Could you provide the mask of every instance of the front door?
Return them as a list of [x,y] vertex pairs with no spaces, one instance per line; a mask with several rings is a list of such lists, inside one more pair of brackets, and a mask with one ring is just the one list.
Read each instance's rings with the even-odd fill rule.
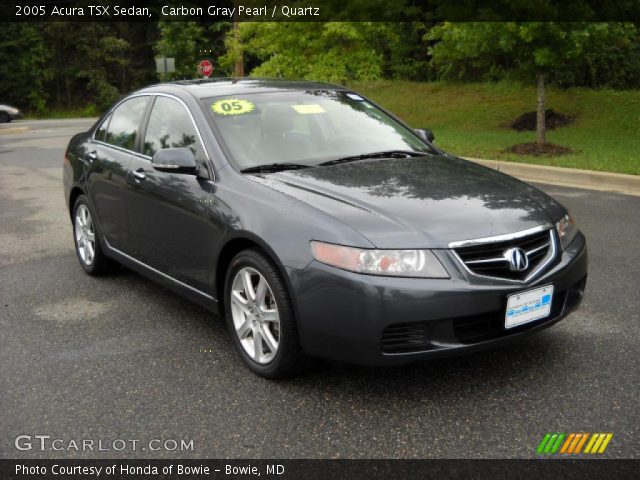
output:
[[[215,184],[209,179],[210,173],[206,153],[197,133],[194,123],[184,105],[173,97],[157,96],[152,107],[144,136],[142,151],[146,159],[137,157],[132,160],[128,181],[131,187],[132,199],[130,206],[131,234],[135,237],[136,253],[135,257],[150,266],[182,282],[211,295],[215,265],[213,252],[216,239],[220,238],[219,226],[212,218],[211,207],[215,197]],[[154,154],[161,149],[186,147],[192,150],[200,166],[200,175],[154,170],[151,160]]]

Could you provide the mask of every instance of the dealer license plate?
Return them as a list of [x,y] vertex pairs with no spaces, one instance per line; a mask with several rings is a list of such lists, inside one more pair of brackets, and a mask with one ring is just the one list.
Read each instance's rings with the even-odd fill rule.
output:
[[505,319],[505,328],[508,329],[549,316],[551,310],[552,300],[554,289],[553,285],[549,285],[531,290],[513,294],[508,297]]

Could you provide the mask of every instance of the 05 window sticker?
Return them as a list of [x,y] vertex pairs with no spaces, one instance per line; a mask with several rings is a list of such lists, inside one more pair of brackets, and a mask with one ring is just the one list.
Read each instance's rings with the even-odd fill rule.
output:
[[211,105],[211,110],[218,115],[237,115],[246,114],[254,111],[255,107],[255,104],[247,100],[235,98],[231,98],[229,99],[223,99],[217,101]]

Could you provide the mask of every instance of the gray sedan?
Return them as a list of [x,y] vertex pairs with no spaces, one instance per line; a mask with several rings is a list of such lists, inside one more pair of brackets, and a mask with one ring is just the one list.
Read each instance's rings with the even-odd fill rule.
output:
[[342,87],[321,83],[247,79],[243,80],[186,81],[149,87],[128,95],[106,112],[93,128],[72,138],[64,159],[64,185],[79,263],[89,275],[104,274],[120,263],[224,316],[241,358],[255,373],[272,378],[295,374],[319,358],[369,365],[396,365],[503,344],[552,325],[579,307],[587,279],[587,244],[568,211],[550,196],[519,180],[447,154],[434,145],[432,133],[425,129],[413,130],[389,112],[359,94]]

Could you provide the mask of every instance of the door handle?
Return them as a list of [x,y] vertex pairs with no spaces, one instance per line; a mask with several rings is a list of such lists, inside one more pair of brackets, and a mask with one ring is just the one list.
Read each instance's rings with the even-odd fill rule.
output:
[[132,171],[132,174],[135,180],[135,181],[139,182],[146,179],[146,175],[145,171],[141,168],[134,171]]
[[90,163],[93,163],[97,158],[97,152],[95,149],[87,154],[87,158]]

